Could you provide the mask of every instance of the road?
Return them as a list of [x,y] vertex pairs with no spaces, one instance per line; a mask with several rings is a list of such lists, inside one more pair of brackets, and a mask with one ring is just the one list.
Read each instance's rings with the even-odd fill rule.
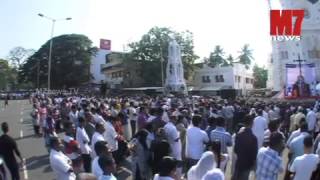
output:
[[50,180],[54,179],[54,175],[50,167],[48,153],[44,146],[44,142],[43,138],[35,137],[33,135],[33,128],[31,120],[30,114],[32,107],[27,100],[11,100],[8,107],[4,108],[2,100],[0,103],[0,123],[6,121],[9,125],[9,135],[13,137],[16,141],[22,155],[26,162],[26,167],[22,168],[20,174],[22,179],[32,179],[30,180],[43,179]]

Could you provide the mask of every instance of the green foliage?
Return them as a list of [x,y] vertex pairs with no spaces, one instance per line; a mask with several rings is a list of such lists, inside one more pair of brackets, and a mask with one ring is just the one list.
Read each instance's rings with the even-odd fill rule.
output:
[[192,74],[194,61],[199,57],[194,54],[193,35],[190,31],[180,32],[176,32],[168,28],[164,27],[153,27],[147,34],[143,35],[140,41],[128,44],[132,51],[125,57],[126,61],[141,61],[140,65],[142,69],[141,78],[145,80],[144,86],[154,86],[161,85],[161,60],[164,59],[163,67],[163,71],[165,72],[167,62],[168,52],[168,46],[171,39],[174,37],[181,48],[181,56],[184,68],[185,76],[186,80]]
[[253,68],[254,85],[254,88],[266,88],[266,84],[268,77],[268,70],[264,67],[259,67],[259,66],[255,64]]
[[224,55],[225,53],[223,49],[220,45],[216,45],[218,46],[215,46],[214,51],[210,53],[209,60],[209,66],[214,67],[227,66],[228,64],[229,63],[225,60]]
[[[54,90],[56,88],[73,87],[78,86],[89,81],[90,77],[91,77],[89,67],[90,69],[90,61],[92,56],[96,54],[97,48],[92,47],[92,43],[90,39],[84,35],[74,34],[70,34],[66,35],[63,35],[53,38],[52,58],[51,65],[51,86]],[[37,76],[39,71],[39,81],[40,87],[47,87],[48,69],[49,50],[50,40],[48,40],[40,49],[27,59],[26,63],[21,67],[21,71],[19,74],[19,78],[20,82],[32,82],[34,86],[37,86]]]
[[0,60],[0,90],[7,90],[8,88],[15,89],[15,88],[17,84],[16,80],[17,78],[17,73],[18,75],[17,69],[14,68],[10,66],[7,60],[1,59]]
[[35,51],[36,50],[30,49],[26,49],[22,47],[18,46],[18,47],[13,48],[9,53],[8,59],[14,67],[19,68],[20,68],[23,63],[24,63],[26,59],[32,55]]
[[241,48],[240,54],[238,58],[239,59],[239,63],[243,64],[245,65],[247,69],[249,69],[252,62],[254,60],[252,55],[252,51],[253,50],[249,49],[249,45],[247,44],[245,44],[242,49]]

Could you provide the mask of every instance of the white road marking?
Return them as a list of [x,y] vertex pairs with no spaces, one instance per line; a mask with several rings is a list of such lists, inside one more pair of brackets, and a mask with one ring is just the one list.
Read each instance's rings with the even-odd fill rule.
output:
[[24,179],[27,180],[28,178],[28,173],[26,165],[26,161],[27,160],[23,159],[23,168],[22,166],[23,170]]
[[20,130],[20,138],[23,138],[23,132],[24,131]]
[[23,118],[21,118],[20,120],[21,124],[23,122]]
[[21,111],[21,115],[23,115],[23,111]]

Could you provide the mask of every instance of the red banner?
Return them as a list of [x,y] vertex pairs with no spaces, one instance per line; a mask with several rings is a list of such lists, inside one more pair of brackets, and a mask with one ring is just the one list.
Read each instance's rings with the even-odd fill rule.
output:
[[100,49],[111,50],[111,40],[104,39],[100,39]]

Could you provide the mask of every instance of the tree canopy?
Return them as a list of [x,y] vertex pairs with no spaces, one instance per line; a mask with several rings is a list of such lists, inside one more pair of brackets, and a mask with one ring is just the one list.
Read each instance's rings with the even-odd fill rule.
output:
[[266,85],[268,77],[268,70],[264,67],[259,67],[256,63],[253,68],[254,86],[254,88],[266,88]]
[[24,65],[24,63],[28,57],[29,57],[36,51],[32,49],[26,49],[22,47],[18,46],[10,50],[8,57],[8,59],[14,67],[19,68],[20,68],[23,63]]
[[242,48],[240,52],[240,54],[238,58],[239,59],[239,63],[243,64],[245,65],[247,69],[249,69],[252,62],[254,60],[252,54],[252,50],[250,49],[248,44],[245,44]]
[[163,27],[152,27],[147,33],[143,35],[140,41],[128,44],[132,51],[126,56],[125,60],[135,60],[142,62],[138,64],[141,64],[143,71],[141,75],[145,82],[144,86],[150,86],[161,85],[161,61],[164,60],[164,65],[163,71],[165,72],[167,62],[168,52],[168,46],[170,41],[174,38],[181,47],[181,55],[182,61],[184,68],[184,73],[186,80],[192,74],[193,70],[193,66],[194,62],[198,57],[194,52],[193,38],[193,34],[189,31],[179,32],[174,31],[169,28]]
[[220,45],[216,45],[218,46],[215,46],[214,51],[210,53],[209,60],[209,66],[213,67],[217,67],[224,66],[228,65],[228,63],[224,57],[225,53],[223,49]]
[[0,90],[7,90],[11,88],[12,89],[14,89],[17,84],[17,75],[18,73],[16,69],[10,66],[10,65],[7,60],[1,59],[0,60]]
[[[69,34],[58,36],[53,38],[52,56],[51,65],[51,87],[54,89],[59,88],[80,86],[83,83],[88,82],[91,76],[90,71],[90,61],[92,56],[96,53],[97,49],[92,46],[92,42],[89,38],[84,35],[74,34]],[[37,77],[39,74],[39,87],[47,87],[48,67],[49,51],[50,39],[43,46],[25,61],[27,62],[21,67],[21,71],[19,73],[19,78],[21,82],[32,82],[36,87],[37,83]]]

